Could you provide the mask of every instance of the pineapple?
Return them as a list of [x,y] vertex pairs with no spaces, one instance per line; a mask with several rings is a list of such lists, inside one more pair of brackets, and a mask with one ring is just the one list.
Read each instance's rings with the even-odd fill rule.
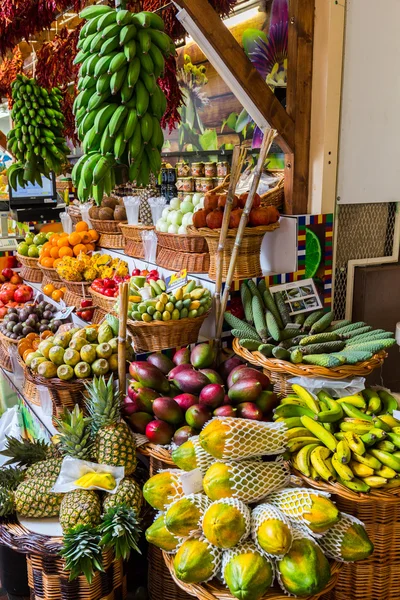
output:
[[124,505],[131,509],[139,516],[143,501],[143,498],[140,486],[133,478],[124,478],[119,485],[115,494],[108,494],[103,503],[103,508],[105,512],[111,508]]
[[13,437],[6,437],[6,449],[1,452],[0,454],[10,458],[4,465],[15,464],[20,467],[25,466],[29,466],[39,461],[58,456],[58,452],[53,444],[49,444],[41,440],[30,441],[25,439],[20,440]]
[[13,492],[5,488],[0,488],[0,517],[6,517],[14,512],[14,497]]
[[23,517],[40,518],[57,516],[63,496],[62,494],[52,493],[50,491],[54,484],[56,478],[52,477],[43,478],[39,477],[23,481],[17,488],[14,494],[14,502],[16,511]]
[[153,189],[144,189],[140,191],[140,199],[141,197],[139,208],[139,219],[142,225],[148,226],[153,225],[153,221],[151,209],[148,199],[156,194]]
[[25,475],[25,479],[40,478],[55,477],[57,478],[60,472],[63,458],[53,458],[45,460],[35,463],[26,470]]
[[121,420],[121,410],[120,395],[118,391],[114,391],[113,379],[112,375],[107,383],[103,377],[94,377],[92,382],[86,386],[89,395],[88,402],[88,408],[92,419],[92,423],[95,433],[95,449],[96,461],[100,464],[105,464],[115,466],[124,466],[126,475],[131,475],[135,470],[137,462],[135,441],[129,428],[125,422]]
[[90,418],[84,416],[77,403],[71,413],[66,408],[60,419],[57,420],[57,426],[59,430],[59,434],[60,442],[59,446],[61,453],[78,459],[89,460],[93,457],[93,444],[91,438]]
[[60,508],[60,522],[64,533],[69,531],[79,525],[85,525],[96,526],[100,522],[101,512],[101,506],[99,496],[95,491],[87,490],[79,490],[77,489],[66,493],[63,497]]

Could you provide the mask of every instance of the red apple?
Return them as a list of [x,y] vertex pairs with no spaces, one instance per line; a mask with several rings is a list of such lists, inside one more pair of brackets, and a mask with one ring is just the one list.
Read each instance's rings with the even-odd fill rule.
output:
[[14,275],[14,271],[10,268],[4,268],[1,273],[6,279],[10,280],[13,275]]
[[140,276],[141,272],[140,269],[136,268],[132,270],[132,272],[131,276]]

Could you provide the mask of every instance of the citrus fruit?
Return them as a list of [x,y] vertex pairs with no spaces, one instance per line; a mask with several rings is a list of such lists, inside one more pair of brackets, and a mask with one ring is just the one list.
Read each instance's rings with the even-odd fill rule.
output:
[[33,244],[28,247],[28,251],[27,255],[32,258],[38,258],[39,256],[39,251],[37,247]]
[[54,285],[51,283],[44,285],[43,290],[44,294],[50,296],[55,289]]
[[81,237],[80,233],[74,232],[68,236],[68,240],[71,246],[74,246],[81,243]]
[[75,228],[76,232],[85,232],[89,230],[88,224],[84,221],[80,221],[76,224]]
[[68,245],[69,246],[64,246],[60,248],[59,249],[59,258],[63,258],[65,256],[73,257],[73,252],[72,248]]
[[19,254],[24,256],[28,256],[28,252],[29,246],[26,242],[20,242],[22,243],[18,244],[17,251]]
[[305,279],[314,277],[317,272],[321,262],[322,254],[321,245],[318,236],[310,229],[306,228],[306,247],[305,270]]
[[73,251],[74,255],[77,256],[81,253],[86,253],[86,246],[83,244],[79,244],[74,246]]
[[27,235],[25,238],[25,242],[28,246],[33,244],[33,235]]
[[58,239],[57,246],[60,248],[65,247],[69,247],[68,234],[67,237],[62,235],[59,240]]
[[93,229],[90,229],[88,232],[90,235],[93,241],[97,241],[99,239],[99,235],[97,231]]
[[58,301],[63,297],[63,293],[62,291],[58,289],[57,291],[57,289],[52,292],[51,297],[53,300]]
[[54,266],[54,258],[50,257],[43,257],[41,261],[41,264],[46,268],[53,268]]
[[56,244],[55,246],[53,246],[50,252],[52,258],[54,259],[59,258],[59,249]]

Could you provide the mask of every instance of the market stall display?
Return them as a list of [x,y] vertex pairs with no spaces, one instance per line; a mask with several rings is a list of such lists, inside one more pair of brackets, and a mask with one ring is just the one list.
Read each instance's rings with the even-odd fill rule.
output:
[[21,272],[21,277],[25,280],[34,283],[42,282],[43,274],[39,268],[39,257],[42,246],[47,242],[47,235],[42,233],[36,234],[36,235],[31,232],[28,232],[25,237],[24,241],[19,243],[17,247],[17,253],[16,255],[19,263],[23,265]]
[[89,209],[89,215],[92,225],[100,235],[98,242],[98,246],[111,249],[124,247],[124,239],[119,225],[127,222],[126,212],[122,198],[110,197],[105,196],[101,201],[99,205],[93,206]]

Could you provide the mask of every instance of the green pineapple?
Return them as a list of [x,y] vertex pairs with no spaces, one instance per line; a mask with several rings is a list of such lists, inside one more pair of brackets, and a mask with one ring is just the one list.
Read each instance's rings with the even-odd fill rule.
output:
[[58,515],[60,506],[63,496],[62,494],[54,493],[50,491],[54,484],[56,479],[55,477],[39,478],[40,477],[26,480],[19,485],[14,493],[14,502],[16,511],[22,516],[26,517],[37,518],[52,517]]
[[0,490],[0,517],[5,517],[13,513],[15,509],[14,504],[14,496],[13,492],[8,489],[2,487]]
[[124,478],[119,485],[115,494],[108,494],[103,503],[103,508],[105,512],[111,508],[124,505],[131,509],[139,516],[143,501],[143,497],[141,488],[135,480],[131,478]]
[[125,506],[116,506],[109,509],[103,517],[103,521],[98,529],[101,536],[100,545],[114,550],[115,556],[118,559],[128,560],[132,549],[140,553],[138,542],[141,534],[140,523],[135,511]]
[[25,472],[25,479],[39,478],[54,477],[58,477],[61,469],[62,462],[63,458],[52,458],[40,461],[34,464],[28,468]]
[[96,461],[100,464],[125,467],[125,475],[131,475],[135,470],[137,462],[135,441],[129,428],[125,422],[121,420],[121,405],[119,392],[114,390],[113,377],[109,378],[108,382],[102,377],[94,377],[92,382],[86,386],[89,395],[88,402],[88,408],[90,413],[95,434],[95,449]]
[[59,517],[63,532],[67,532],[79,525],[85,525],[96,526],[100,522],[101,512],[101,506],[99,496],[95,491],[75,489],[63,495],[61,504]]
[[72,412],[65,409],[60,419],[57,420],[57,426],[59,430],[59,435],[60,441],[59,446],[61,453],[78,459],[89,460],[93,459],[93,442],[91,438],[91,418],[85,417],[78,404],[76,404]]
[[25,439],[20,440],[16,438],[6,436],[6,449],[1,452],[0,454],[10,458],[5,464],[14,464],[21,467],[25,466],[29,466],[37,462],[58,456],[57,448],[53,444],[49,444],[41,440],[30,441]]
[[97,530],[88,525],[79,525],[72,531],[63,535],[63,545],[60,551],[61,556],[65,559],[66,569],[70,571],[69,578],[71,582],[83,573],[89,583],[91,585],[95,571],[103,571],[102,556],[102,550],[100,546],[101,537]]

